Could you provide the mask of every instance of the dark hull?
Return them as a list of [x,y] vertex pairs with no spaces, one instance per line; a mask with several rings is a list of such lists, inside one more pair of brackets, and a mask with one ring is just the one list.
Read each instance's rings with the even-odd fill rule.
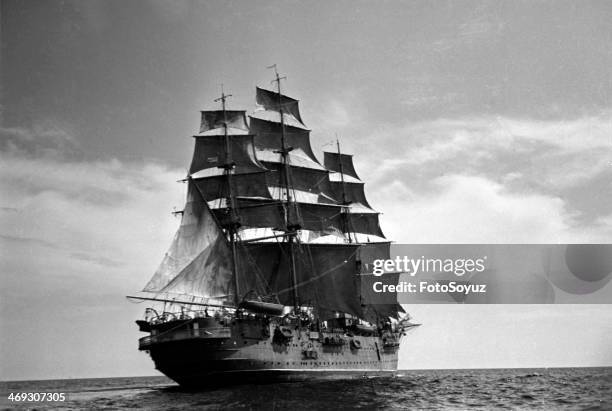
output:
[[255,321],[236,321],[228,327],[220,327],[211,324],[207,327],[200,326],[195,332],[187,328],[163,334],[163,338],[150,337],[142,340],[140,349],[148,351],[155,363],[156,368],[182,386],[201,388],[209,386],[245,383],[260,383],[357,378],[372,376],[391,375],[397,368],[397,346],[386,347],[380,336],[362,335],[350,335],[340,332],[316,332],[292,329],[290,335],[284,341],[274,337],[274,325],[270,323],[268,336],[261,335],[262,325]]

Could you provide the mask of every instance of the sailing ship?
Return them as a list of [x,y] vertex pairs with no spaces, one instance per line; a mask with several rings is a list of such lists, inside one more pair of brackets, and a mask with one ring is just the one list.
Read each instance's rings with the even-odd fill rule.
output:
[[339,151],[325,152],[323,165],[314,155],[310,141],[310,131],[301,118],[298,101],[282,93],[280,77],[274,66],[276,91],[256,87],[256,109],[248,117],[245,110],[226,109],[227,96],[223,91],[218,99],[221,109],[201,111],[201,124],[188,174],[184,182],[187,186],[187,197],[178,230],[160,266],[141,292],[129,297],[151,302],[144,319],[137,321],[140,330],[149,334],[139,340],[139,349],[150,354],[157,369],[181,385],[191,387],[248,381],[278,381],[385,374],[396,370],[400,340],[414,325],[392,294],[391,300],[375,303],[367,298],[364,285],[371,276],[373,260],[390,258],[390,241],[386,239],[379,225],[378,215],[365,198],[364,183],[356,172],[351,156]]

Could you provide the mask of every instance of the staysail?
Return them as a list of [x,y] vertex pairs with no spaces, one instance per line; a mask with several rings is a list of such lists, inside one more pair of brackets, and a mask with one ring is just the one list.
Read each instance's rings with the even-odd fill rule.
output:
[[187,200],[183,211],[181,223],[169,249],[156,272],[144,288],[144,292],[180,294],[208,298],[225,299],[232,294],[232,274],[230,264],[230,249],[224,234],[217,224],[206,203],[193,183],[189,180],[188,187]]

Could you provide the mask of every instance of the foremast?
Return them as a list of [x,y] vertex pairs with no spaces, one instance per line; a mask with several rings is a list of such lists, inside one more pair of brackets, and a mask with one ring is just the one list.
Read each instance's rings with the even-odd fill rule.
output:
[[237,234],[238,230],[241,225],[236,211],[236,204],[235,195],[233,187],[233,172],[235,165],[232,159],[232,153],[228,128],[228,124],[226,106],[226,99],[232,96],[224,94],[223,86],[221,86],[221,96],[213,101],[217,102],[221,101],[223,118],[223,125],[225,145],[225,162],[219,166],[223,171],[226,178],[227,188],[227,193],[226,204],[228,208],[229,220],[223,225],[227,229],[228,239],[231,250],[231,256],[232,274],[235,290],[234,302],[237,308],[241,301],[240,296],[240,292],[238,276],[238,257],[236,248]]

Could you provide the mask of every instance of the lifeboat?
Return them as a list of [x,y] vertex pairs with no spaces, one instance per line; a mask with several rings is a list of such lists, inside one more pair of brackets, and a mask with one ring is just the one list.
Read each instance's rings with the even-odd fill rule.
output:
[[248,310],[252,312],[271,315],[277,316],[282,315],[284,309],[284,305],[280,304],[258,301],[250,300],[246,300],[241,303],[239,307]]

